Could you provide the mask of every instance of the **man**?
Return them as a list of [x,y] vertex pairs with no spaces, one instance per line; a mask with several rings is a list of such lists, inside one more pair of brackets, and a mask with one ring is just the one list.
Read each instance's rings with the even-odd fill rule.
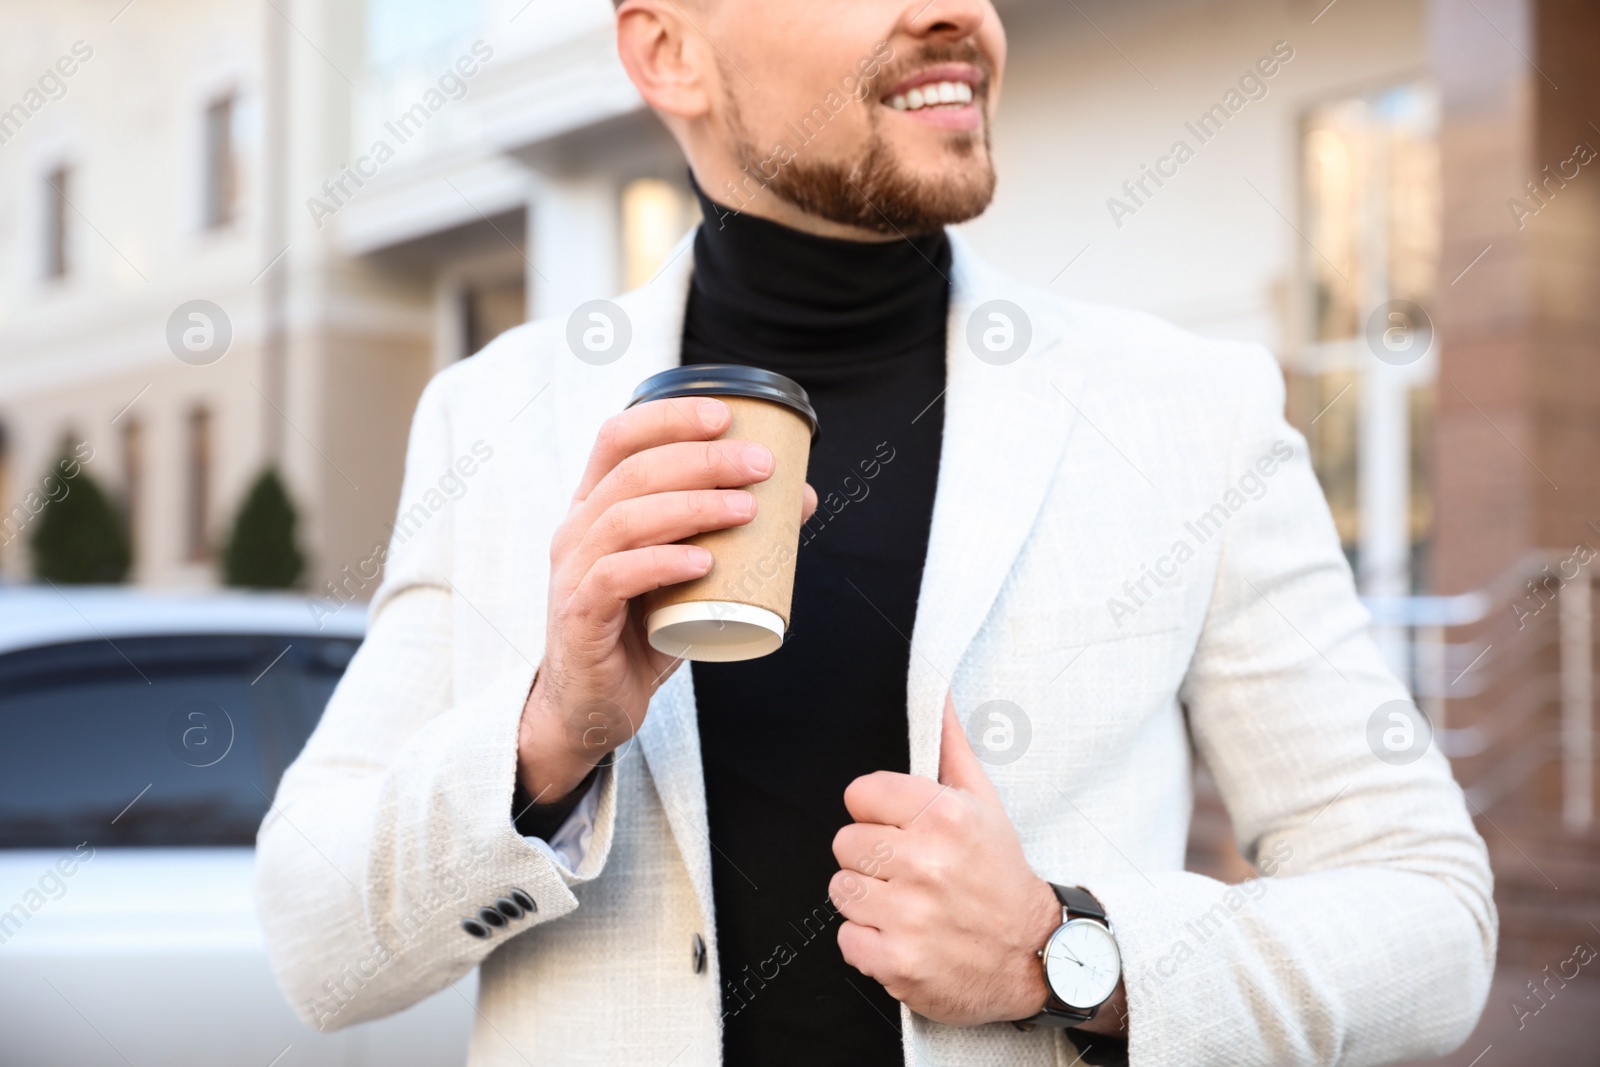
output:
[[[402,509],[469,464],[469,491],[395,539],[365,644],[281,791],[259,837],[261,909],[278,978],[309,1023],[333,1028],[396,1011],[481,968],[471,1063],[746,1064],[1376,1063],[1440,1053],[1465,1039],[1485,998],[1497,931],[1485,854],[1439,752],[1373,747],[1369,723],[1417,725],[1371,642],[1301,437],[1283,422],[1281,377],[1264,351],[1198,339],[1147,317],[1065,302],[995,275],[943,229],[982,212],[995,186],[989,139],[1005,63],[1005,36],[989,0],[623,0],[617,11],[618,48],[631,79],[684,148],[706,217],[691,245],[652,284],[620,300],[633,342],[609,364],[569,344],[567,322],[530,324],[434,380],[413,426]],[[708,572],[709,559],[682,539],[747,522],[775,459],[759,442],[726,441],[727,406],[689,398],[624,408],[634,385],[657,370],[690,362],[749,362],[800,380],[820,413],[799,569],[787,644],[764,660],[683,667],[647,646],[634,597]],[[1211,768],[1258,879],[1234,888],[1184,871],[1192,743]]]

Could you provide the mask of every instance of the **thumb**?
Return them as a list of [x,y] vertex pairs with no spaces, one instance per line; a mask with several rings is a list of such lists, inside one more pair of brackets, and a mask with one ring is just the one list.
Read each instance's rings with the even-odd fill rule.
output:
[[942,784],[965,790],[986,797],[998,796],[981,762],[973,750],[955,710],[952,693],[947,692],[943,720],[939,773],[939,780]]

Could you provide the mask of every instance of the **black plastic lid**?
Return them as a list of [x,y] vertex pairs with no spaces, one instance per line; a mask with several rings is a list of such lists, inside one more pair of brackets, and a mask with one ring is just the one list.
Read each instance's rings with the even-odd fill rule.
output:
[[811,425],[814,440],[819,434],[818,420],[805,389],[788,377],[754,367],[729,364],[692,364],[668,369],[646,379],[635,390],[628,407],[649,401],[688,396],[734,396],[765,400],[785,405],[800,415]]

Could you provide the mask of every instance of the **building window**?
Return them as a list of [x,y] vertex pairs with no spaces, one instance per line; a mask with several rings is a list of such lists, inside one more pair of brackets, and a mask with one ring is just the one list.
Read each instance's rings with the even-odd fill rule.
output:
[[143,426],[139,421],[130,418],[122,427],[122,448],[124,503],[125,517],[132,559],[138,561],[139,537],[143,498]]
[[234,133],[235,98],[230,95],[213,101],[206,109],[204,116],[204,187],[203,224],[207,230],[226,226],[235,219],[237,179]]
[[699,219],[698,209],[687,191],[672,183],[656,178],[642,178],[629,182],[623,189],[621,200],[624,281],[626,289],[633,289],[649,281],[664,265],[678,241]]
[[469,284],[461,292],[462,355],[473,355],[502,333],[526,321],[526,284],[521,274],[511,277]]
[[190,414],[188,422],[185,534],[186,558],[191,561],[201,561],[207,558],[210,549],[207,537],[213,454],[211,413],[206,408],[196,408]]
[[[1289,374],[1291,417],[1308,438],[1313,461],[1347,553],[1369,591],[1394,592],[1393,584],[1418,588],[1433,516],[1427,461],[1435,387],[1433,359],[1381,360],[1372,345],[1373,319],[1383,320],[1390,301],[1407,301],[1426,311],[1432,302],[1440,245],[1440,199],[1437,93],[1428,83],[1407,83],[1371,93],[1332,100],[1311,109],[1303,121],[1301,141],[1302,206],[1307,244],[1302,257],[1307,313],[1300,354]],[[1374,514],[1399,516],[1392,530],[1373,528]],[[1388,339],[1380,320],[1376,335]]]
[[63,278],[68,270],[68,214],[70,207],[68,200],[69,169],[60,165],[46,174],[43,195],[45,205],[44,218],[45,227],[44,240],[44,274],[46,278]]

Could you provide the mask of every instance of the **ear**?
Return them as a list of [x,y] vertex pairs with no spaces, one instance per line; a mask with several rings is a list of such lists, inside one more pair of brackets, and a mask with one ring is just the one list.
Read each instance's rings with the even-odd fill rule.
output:
[[691,120],[705,115],[710,108],[717,70],[700,34],[688,23],[676,4],[659,0],[625,0],[617,12],[617,45],[620,61],[648,106],[666,115]]

